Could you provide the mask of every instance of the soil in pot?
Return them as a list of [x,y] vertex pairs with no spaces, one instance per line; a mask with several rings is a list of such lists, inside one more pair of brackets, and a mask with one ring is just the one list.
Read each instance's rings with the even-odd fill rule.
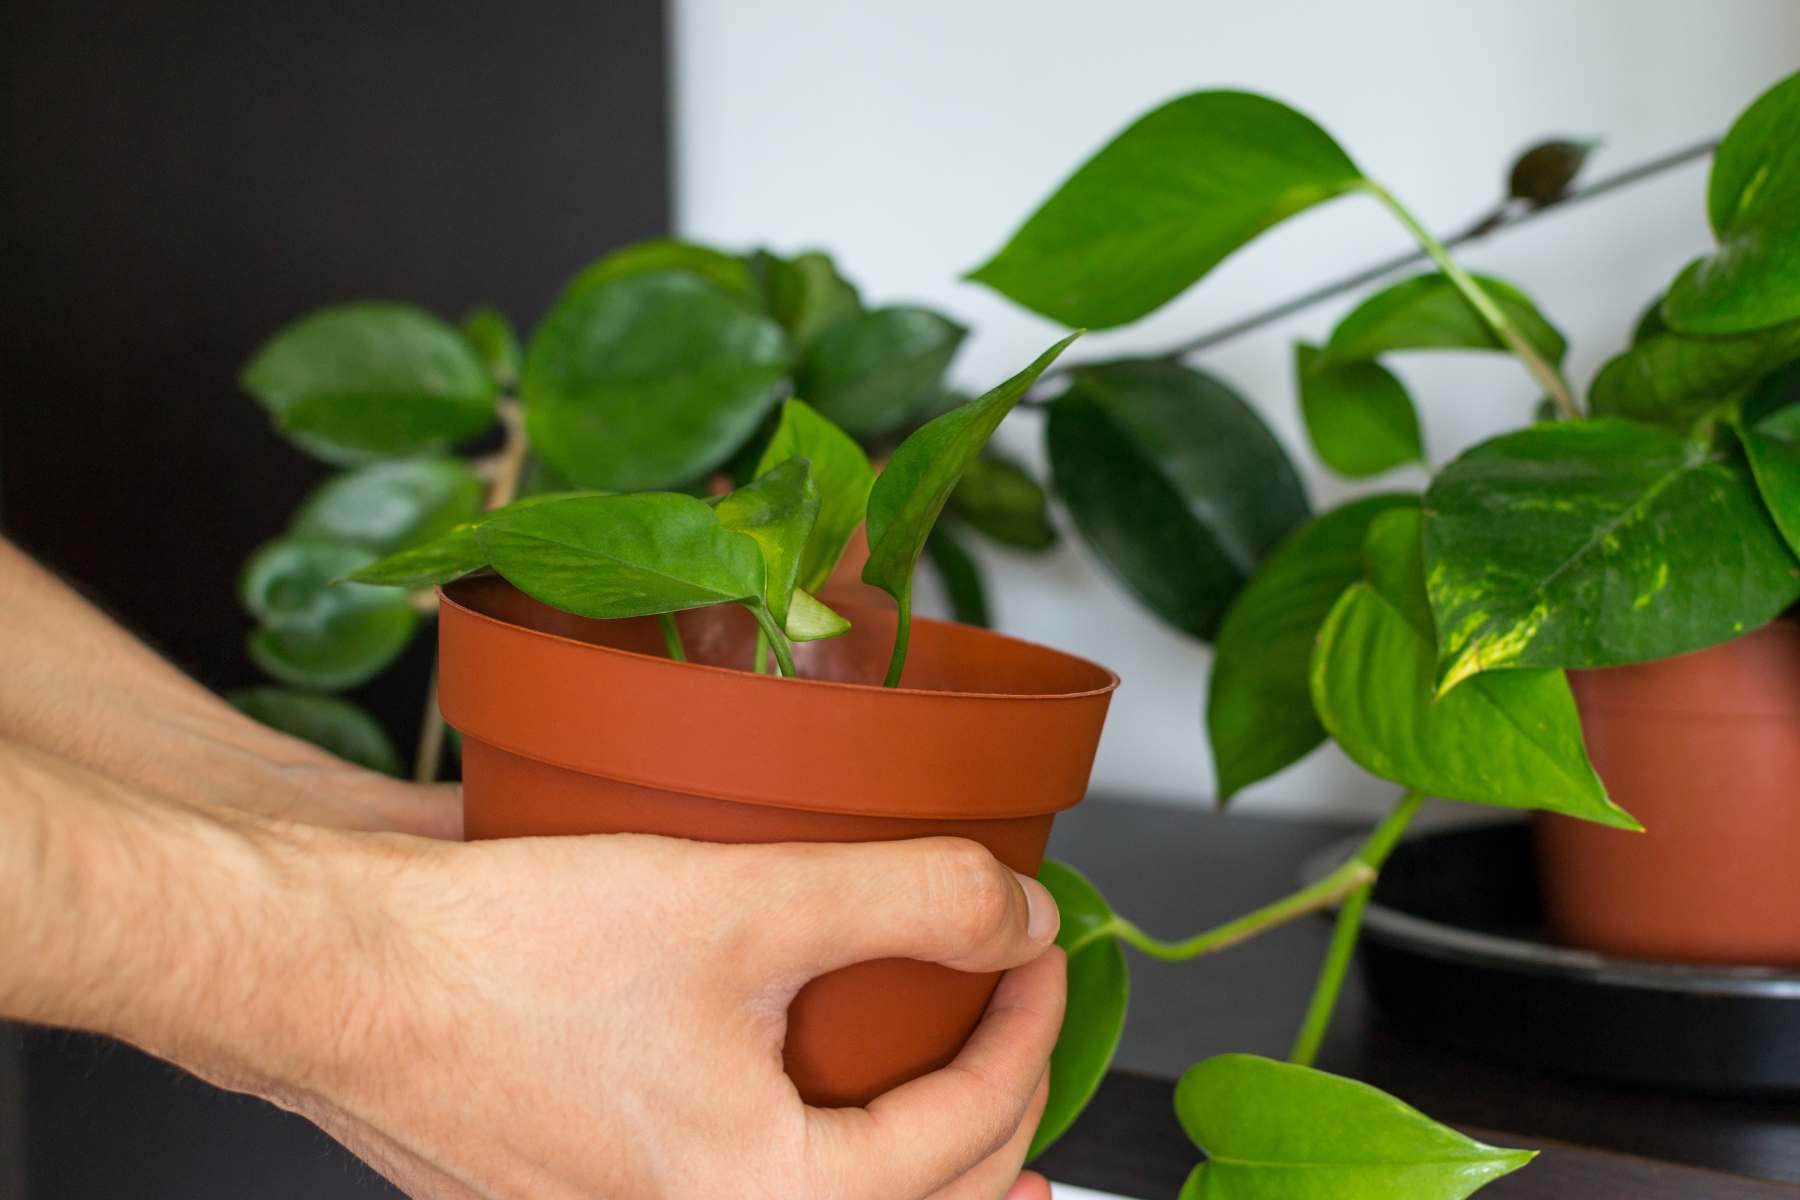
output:
[[[671,662],[654,619],[598,621],[560,613],[488,575],[444,587],[440,621],[440,702],[447,720],[463,734],[465,829],[469,838],[639,832],[723,842],[870,841],[953,834],[979,841],[1015,871],[1036,873],[1055,813],[1082,799],[1116,675],[1083,659],[971,627],[917,618],[901,689],[881,689],[896,620],[892,611],[844,606],[854,628],[843,637],[794,647],[801,680],[749,673],[756,629],[748,613],[734,605],[696,610],[677,617],[690,662]],[[785,1062],[804,1099],[820,1106],[858,1105],[953,1058],[981,1016],[998,978],[910,960],[883,960],[836,971],[807,984],[790,1007]]]

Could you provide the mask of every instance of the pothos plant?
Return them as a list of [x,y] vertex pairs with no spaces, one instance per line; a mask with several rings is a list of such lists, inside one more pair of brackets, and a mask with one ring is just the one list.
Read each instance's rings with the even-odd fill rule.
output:
[[1369,1087],[1313,1070],[1377,872],[1426,796],[1553,812],[1633,830],[1589,764],[1565,670],[1654,660],[1724,642],[1774,619],[1800,594],[1800,93],[1800,75],[1763,94],[1717,147],[1707,201],[1718,250],[1688,265],[1640,319],[1631,346],[1599,371],[1582,406],[1561,370],[1565,341],[1520,289],[1466,272],[1407,209],[1308,118],[1268,98],[1230,91],[1186,95],[1143,117],[1077,170],[972,278],[1062,323],[1105,329],[1135,322],[1186,290],[1227,255],[1291,215],[1341,196],[1374,199],[1410,232],[1438,268],[1378,292],[1344,318],[1322,345],[1294,346],[1300,408],[1315,452],[1338,474],[1364,479],[1425,458],[1416,408],[1386,359],[1418,348],[1509,352],[1545,398],[1535,424],[1478,444],[1435,473],[1424,493],[1379,492],[1312,516],[1291,464],[1261,422],[1226,386],[1168,356],[1059,367],[1063,390],[1043,400],[1053,483],[1091,547],[1155,612],[1217,645],[1206,711],[1222,802],[1332,738],[1355,762],[1404,788],[1403,798],[1346,862],[1321,882],[1224,926],[1175,943],[1152,938],[1122,916],[1072,867],[1047,861],[1042,876],[1062,905],[1071,992],[1036,1150],[1057,1138],[1090,1098],[1117,1044],[1129,997],[1122,943],[1167,960],[1213,952],[1296,916],[1338,905],[1336,929],[1289,1063],[1227,1055],[1191,1068],[1176,1091],[1176,1112],[1206,1156],[1182,1197],[1463,1197],[1530,1157],[1474,1143]]

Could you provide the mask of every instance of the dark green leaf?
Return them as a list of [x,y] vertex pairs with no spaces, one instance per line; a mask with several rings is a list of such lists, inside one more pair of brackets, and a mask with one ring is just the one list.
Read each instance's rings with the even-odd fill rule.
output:
[[1417,414],[1405,388],[1389,371],[1374,361],[1337,362],[1327,358],[1316,346],[1295,343],[1296,372],[1303,416],[1314,448],[1329,467],[1351,478],[1366,478],[1409,462],[1423,460],[1423,450]]
[[1593,381],[1588,396],[1594,415],[1624,417],[1684,433],[1705,417],[1726,408],[1770,372],[1800,358],[1800,320],[1757,332],[1719,337],[1692,337],[1673,332],[1655,333],[1609,361]]
[[1539,208],[1562,197],[1579,173],[1587,157],[1597,143],[1556,140],[1535,145],[1516,160],[1509,177],[1508,198],[1524,200]]
[[1740,428],[1737,433],[1743,445],[1760,494],[1772,517],[1791,549],[1800,555],[1800,443],[1754,428]]
[[1051,406],[1046,434],[1054,482],[1086,542],[1141,601],[1170,624],[1202,638],[1212,638],[1225,611],[1267,552],[1309,514],[1297,473],[1274,437],[1244,400],[1213,378],[1171,362],[1145,359],[1083,368]]
[[445,457],[378,462],[334,477],[316,489],[297,512],[290,531],[296,536],[324,538],[356,543],[384,555],[424,544],[473,519],[479,513],[486,486],[461,459]]
[[1048,519],[1046,498],[1042,487],[1017,463],[990,448],[971,462],[948,500],[948,509],[977,530],[996,541],[1020,549],[1041,551],[1055,544],[1058,535]]
[[1206,1060],[1187,1070],[1176,1088],[1175,1111],[1186,1133],[1208,1155],[1182,1188],[1181,1200],[1462,1200],[1484,1185],[1529,1163],[1535,1152],[1495,1148],[1468,1138],[1371,1086],[1304,1067],[1246,1055],[1223,1055]]
[[1023,371],[973,401],[939,417],[912,435],[895,451],[870,492],[865,530],[872,551],[862,573],[863,581],[887,591],[906,609],[910,608],[912,576],[927,537],[961,475],[1030,386],[1080,333],[1075,333],[1053,345]]
[[464,337],[480,356],[498,387],[503,390],[510,390],[516,385],[522,360],[522,350],[514,328],[503,312],[492,306],[482,306],[473,310],[465,317],[462,330]]
[[1359,169],[1326,133],[1306,117],[1268,98],[1240,92],[1214,91],[1181,96],[1141,118],[1085,164],[1019,229],[1002,251],[969,276],[1033,310],[1073,327],[1106,328],[1133,322],[1180,294],[1230,253],[1285,218],[1360,185]]
[[936,570],[947,594],[955,621],[983,628],[990,627],[984,584],[979,566],[958,541],[939,524],[935,525],[927,539],[925,552]]
[[661,271],[678,270],[692,273],[741,299],[754,303],[761,297],[744,259],[703,246],[670,239],[653,239],[621,248],[587,267],[570,283],[563,297],[564,301],[612,280]]
[[777,400],[787,361],[786,339],[779,327],[744,301],[686,270],[663,270],[571,286],[539,326],[527,356],[520,392],[535,452],[579,485],[626,491],[669,486],[719,465],[754,429]]
[[1438,629],[1440,692],[1473,673],[1499,667],[1589,667],[1648,661],[1721,643],[1766,623],[1800,595],[1800,570],[1736,455],[1629,422],[1596,419],[1539,425],[1488,441],[1470,450],[1437,476],[1425,499],[1427,580]]
[[494,516],[476,528],[477,540],[495,569],[523,591],[556,608],[582,616],[608,618],[650,615],[734,601],[760,603],[764,585],[763,555],[755,538],[723,528],[713,508],[698,499],[671,492],[564,499]]
[[791,600],[802,565],[802,555],[821,508],[819,490],[810,475],[807,459],[795,457],[780,463],[749,484],[710,501],[721,527],[750,536],[759,545],[764,563],[764,603],[778,625],[786,628]]
[[1800,363],[1795,363],[1766,375],[1745,397],[1741,405],[1741,421],[1747,425],[1754,425],[1777,436],[1800,440]]
[[751,274],[758,284],[765,310],[788,332],[797,348],[805,352],[828,330],[862,315],[862,304],[856,288],[839,275],[830,256],[818,251],[805,252],[790,262],[760,249],[748,259]]
[[1313,707],[1310,686],[1311,656],[1318,629],[1343,591],[1364,576],[1363,543],[1370,521],[1389,509],[1418,506],[1416,495],[1384,494],[1357,500],[1302,524],[1276,547],[1229,608],[1218,631],[1206,711],[1221,805],[1242,788],[1291,765],[1326,739]]
[[921,413],[942,392],[942,377],[967,331],[933,311],[915,307],[885,307],[840,323],[822,333],[800,371],[796,385],[799,396],[851,435],[861,438],[886,431]]
[[782,408],[779,426],[757,462],[753,475],[760,476],[790,457],[806,458],[820,495],[819,513],[801,559],[798,586],[813,593],[824,587],[858,525],[862,524],[875,474],[864,451],[841,430],[801,401],[789,400]]
[[[1367,299],[1340,322],[1329,340],[1325,353],[1333,362],[1348,363],[1371,359],[1382,353],[1406,350],[1451,349],[1506,351],[1505,347],[1451,280],[1439,273],[1411,277]],[[1566,352],[1566,341],[1521,291],[1493,277],[1475,276],[1476,281],[1537,352],[1549,362],[1560,363]]]
[[399,756],[381,726],[357,705],[340,697],[268,686],[246,688],[230,694],[227,699],[242,712],[265,725],[314,744],[347,761],[396,777],[403,773]]
[[1037,876],[1055,898],[1063,919],[1056,943],[1069,952],[1067,1000],[1063,1025],[1050,1063],[1050,1096],[1026,1158],[1033,1159],[1061,1136],[1091,1100],[1116,1051],[1128,1005],[1129,983],[1126,961],[1116,937],[1094,934],[1112,920],[1112,912],[1093,885],[1075,869],[1055,860],[1045,859]]
[[276,427],[310,454],[338,463],[417,453],[471,438],[486,429],[495,419],[496,385],[476,352],[455,329],[422,309],[402,304],[373,301],[320,310],[284,328],[263,345],[242,372],[241,383],[270,413]]
[[1666,331],[1667,327],[1663,319],[1662,312],[1663,297],[1659,296],[1644,309],[1634,327],[1631,343],[1632,348],[1640,346],[1651,338]]
[[1709,185],[1708,214],[1720,248],[1689,265],[1670,287],[1663,315],[1671,329],[1690,334],[1739,333],[1800,319],[1800,137],[1800,73],[1770,88],[1735,122],[1716,153]]
[[339,579],[373,561],[375,553],[362,547],[320,539],[284,538],[261,547],[246,565],[240,588],[242,603],[263,626],[251,635],[249,649],[252,659],[275,679],[299,687],[331,691],[354,686],[378,674],[407,646],[418,620],[404,593]]

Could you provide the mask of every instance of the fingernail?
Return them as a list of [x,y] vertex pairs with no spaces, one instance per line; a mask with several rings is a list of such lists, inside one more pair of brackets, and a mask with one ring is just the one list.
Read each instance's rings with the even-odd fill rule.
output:
[[1046,887],[1031,877],[1015,872],[1028,900],[1029,912],[1027,934],[1034,940],[1046,945],[1053,942],[1060,928],[1060,913],[1053,897]]

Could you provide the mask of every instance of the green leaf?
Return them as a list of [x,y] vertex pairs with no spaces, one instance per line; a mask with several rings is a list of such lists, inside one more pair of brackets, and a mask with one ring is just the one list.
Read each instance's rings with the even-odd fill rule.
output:
[[814,593],[826,585],[845,548],[863,519],[875,474],[864,451],[848,435],[803,402],[791,399],[782,407],[780,423],[756,465],[754,475],[761,476],[780,463],[796,456],[807,460],[820,497],[819,513],[801,558],[798,587]]
[[745,259],[707,247],[671,239],[652,239],[621,248],[585,268],[568,286],[563,299],[593,289],[612,280],[668,270],[678,270],[688,272],[741,299],[754,303],[761,298]]
[[790,602],[802,564],[802,553],[821,510],[819,490],[810,475],[807,459],[795,457],[778,464],[748,485],[710,501],[721,527],[752,537],[761,550],[764,566],[764,603],[778,625],[786,627]]
[[1768,622],[1800,594],[1800,567],[1764,508],[1734,447],[1711,448],[1664,431],[1613,419],[1541,424],[1485,442],[1469,451],[1438,474],[1425,498],[1427,580],[1438,631],[1440,692],[1473,673],[1499,667],[1589,667],[1648,661],[1719,644]]
[[1045,491],[1021,465],[993,450],[991,446],[969,464],[946,504],[949,510],[989,538],[1019,549],[1039,551],[1052,547],[1058,538],[1054,527],[1049,523]]
[[282,329],[258,350],[241,374],[241,385],[267,409],[276,427],[312,455],[337,464],[435,449],[476,436],[494,422],[496,387],[480,357],[455,329],[421,308],[396,303],[370,301],[317,311]]
[[1579,173],[1586,159],[1597,143],[1555,140],[1535,145],[1517,159],[1509,176],[1508,198],[1528,201],[1533,207],[1541,207],[1562,197]]
[[735,601],[760,605],[764,586],[763,554],[755,538],[723,528],[712,506],[677,492],[564,498],[492,517],[476,528],[476,539],[496,570],[521,590],[552,606],[577,615],[599,618],[651,615]]
[[1302,411],[1313,446],[1325,463],[1344,476],[1363,479],[1424,457],[1417,413],[1402,383],[1376,361],[1335,362],[1313,345],[1295,343],[1296,371]]
[[[1505,347],[1453,282],[1442,274],[1430,273],[1403,280],[1363,302],[1336,326],[1325,350],[1329,360],[1339,363],[1360,362],[1391,351],[1445,349],[1507,351]],[[1566,341],[1522,292],[1503,281],[1485,276],[1473,277],[1531,345],[1548,362],[1560,364],[1566,352]]]
[[1527,1164],[1535,1152],[1496,1148],[1470,1139],[1369,1085],[1309,1068],[1248,1055],[1221,1055],[1190,1067],[1177,1086],[1174,1107],[1186,1133],[1207,1155],[1182,1188],[1181,1200],[1316,1200],[1461,1200],[1486,1184]]
[[968,330],[927,309],[896,306],[882,308],[840,323],[822,333],[801,368],[796,385],[797,393],[819,412],[857,438],[874,435],[896,427],[928,407],[942,391],[942,377]]
[[1229,604],[1275,544],[1309,514],[1298,474],[1273,435],[1243,399],[1211,377],[1168,361],[1142,360],[1080,368],[1070,387],[1051,403],[1046,436],[1054,484],[1086,542],[1143,603],[1168,623],[1201,638],[1212,638]]
[[934,526],[926,542],[925,552],[939,575],[950,603],[954,621],[984,628],[991,628],[986,599],[986,591],[979,566],[966,550],[940,523]]
[[1717,337],[1693,337],[1673,332],[1656,332],[1606,363],[1589,388],[1589,403],[1593,415],[1623,417],[1685,433],[1700,421],[1734,403],[1768,373],[1800,358],[1800,320],[1757,332]]
[[362,545],[383,555],[435,540],[454,527],[472,520],[479,513],[486,486],[460,458],[441,457],[379,462],[338,475],[318,487],[301,506],[290,528],[295,536],[333,539]]
[[870,492],[865,528],[871,552],[862,574],[863,581],[887,591],[906,610],[910,609],[912,576],[924,543],[956,483],[998,426],[1037,378],[1081,334],[1077,331],[1045,351],[1029,367],[977,399],[934,420],[910,436],[894,453]]
[[432,541],[391,555],[343,577],[355,582],[388,587],[402,587],[414,590],[429,588],[453,581],[489,567],[488,557],[475,538],[474,529],[483,521],[545,503],[574,497],[610,495],[605,492],[576,490],[529,496],[454,527]]
[[1672,285],[1662,311],[1671,329],[1690,334],[1739,333],[1800,319],[1800,137],[1800,73],[1770,88],[1734,123],[1715,155],[1708,194],[1708,215],[1719,244],[1719,249],[1687,266]]
[[1063,1134],[1091,1100],[1116,1051],[1128,1006],[1129,982],[1126,962],[1117,937],[1095,934],[1114,918],[1104,898],[1083,875],[1072,867],[1052,859],[1044,859],[1037,876],[1056,899],[1063,920],[1056,943],[1069,953],[1066,1013],[1050,1065],[1050,1095],[1026,1159],[1035,1158]]
[[1375,592],[1385,600],[1431,648],[1436,644],[1435,621],[1425,583],[1422,514],[1417,505],[1376,514],[1365,532],[1362,550],[1365,577]]
[[1663,296],[1660,295],[1644,309],[1634,327],[1631,343],[1631,348],[1636,348],[1655,336],[1668,330],[1662,315]]
[[1313,706],[1310,687],[1311,654],[1318,630],[1342,592],[1364,576],[1363,541],[1371,520],[1394,508],[1418,506],[1417,496],[1384,493],[1355,501],[1303,523],[1277,546],[1230,606],[1219,629],[1205,712],[1222,804],[1246,786],[1295,763],[1326,739]]
[[1109,328],[1137,320],[1179,295],[1233,251],[1285,218],[1358,186],[1363,180],[1355,164],[1320,127],[1299,113],[1263,96],[1214,90],[1180,97],[1144,116],[1088,161],[1036,212],[993,259],[969,275],[1028,308],[1070,326]]
[[791,641],[798,642],[821,640],[841,635],[851,629],[851,623],[803,590],[795,589],[783,631]]
[[558,301],[532,338],[520,390],[535,451],[575,484],[622,492],[670,486],[718,466],[755,428],[776,401],[787,363],[786,339],[780,328],[741,299],[687,270],[660,270],[587,284],[580,279]]
[[1760,494],[1772,518],[1791,549],[1800,555],[1800,445],[1791,439],[1754,428],[1739,427],[1737,431]]
[[494,306],[480,306],[465,316],[462,331],[464,337],[482,359],[495,383],[501,390],[509,390],[516,385],[522,359],[522,350],[514,328],[503,312]]
[[857,289],[839,275],[830,256],[819,251],[804,252],[790,262],[761,249],[747,259],[751,276],[758,283],[764,309],[785,329],[801,352],[810,348],[826,331],[860,316],[864,311]]
[[402,774],[402,765],[396,750],[379,724],[356,704],[340,697],[268,686],[241,689],[225,697],[234,706],[258,722],[314,744],[342,759],[397,778]]
[[239,590],[245,607],[262,625],[250,637],[249,650],[252,661],[276,679],[294,686],[322,690],[337,690],[358,685],[379,673],[407,646],[419,620],[404,593],[340,579],[374,560],[374,552],[362,547],[322,539],[284,538],[261,547],[246,564]]

